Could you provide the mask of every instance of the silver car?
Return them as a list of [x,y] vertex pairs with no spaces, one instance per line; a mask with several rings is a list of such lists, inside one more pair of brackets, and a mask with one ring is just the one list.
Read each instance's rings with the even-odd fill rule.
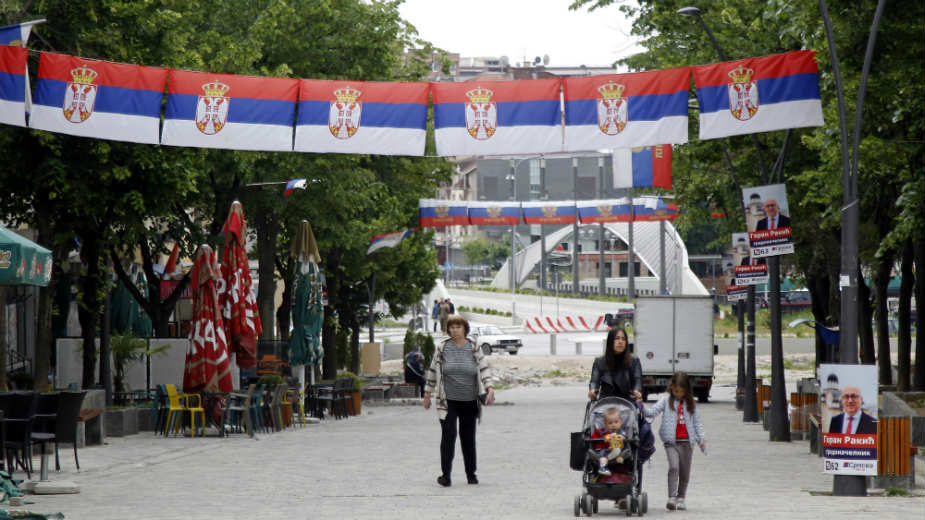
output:
[[518,351],[523,345],[522,340],[518,337],[513,335],[507,334],[498,327],[491,325],[473,327],[471,333],[477,345],[481,346],[482,352],[486,355],[490,355],[495,351],[502,351],[507,352],[512,355],[516,355]]

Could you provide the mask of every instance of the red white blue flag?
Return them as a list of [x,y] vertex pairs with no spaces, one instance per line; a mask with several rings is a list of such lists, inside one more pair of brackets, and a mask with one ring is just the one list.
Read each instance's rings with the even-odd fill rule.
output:
[[38,23],[42,23],[46,20],[42,19],[4,27],[0,27],[0,45],[18,46],[25,47],[30,36],[32,27]]
[[31,128],[78,136],[152,144],[157,144],[164,87],[167,76],[167,69],[98,61],[51,53],[42,53],[39,68],[34,101],[29,124]]
[[576,206],[574,201],[546,201],[542,202],[522,202],[523,219],[526,224],[571,224],[575,222],[577,217],[577,213]]
[[679,144],[688,142],[688,95],[690,79],[690,69],[686,67],[659,71],[596,76],[564,79],[565,119],[565,146],[568,151],[588,151],[601,149],[628,148],[657,145],[666,143]]
[[300,80],[299,108],[296,130],[295,150],[305,152],[370,154],[419,156],[424,154],[429,90],[429,83],[372,82],[352,81]]
[[385,234],[377,235],[371,238],[367,253],[367,255],[379,249],[395,247],[403,240],[411,234],[413,230],[403,230],[403,231]]
[[293,179],[287,182],[284,193],[284,196],[290,196],[295,189],[306,189],[307,179],[301,178],[303,179]]
[[629,149],[615,149],[613,153],[614,181],[614,188],[645,187],[660,187],[668,189],[672,189],[672,146],[668,144]]
[[633,216],[634,221],[673,221],[678,219],[681,213],[679,206],[659,197],[651,196],[653,197],[639,197],[634,199]]
[[521,218],[521,206],[520,202],[483,202],[469,201],[468,208],[469,221],[471,225],[516,225],[520,224]]
[[296,104],[299,83],[297,79],[270,78],[171,70],[162,141],[166,145],[206,148],[269,151],[291,151]]
[[694,72],[700,115],[700,140],[792,128],[820,126],[824,125],[818,80],[818,71],[814,51],[794,51],[776,55],[695,67]]
[[25,116],[26,90],[27,50],[22,47],[0,46],[0,123],[19,126],[26,126]]
[[440,156],[478,155],[537,154],[562,151],[560,91],[561,79],[548,79],[513,81],[492,81],[452,83],[432,83],[436,148]]
[[437,227],[457,225],[469,225],[467,201],[456,201],[437,199],[419,199],[420,221],[420,227]]
[[621,198],[619,199],[597,200],[578,201],[577,205],[580,223],[583,224],[613,222],[630,222],[632,209],[628,198]]

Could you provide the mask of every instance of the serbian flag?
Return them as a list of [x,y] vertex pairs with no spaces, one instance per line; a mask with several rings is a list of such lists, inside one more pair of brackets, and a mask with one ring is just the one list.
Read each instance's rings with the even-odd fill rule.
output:
[[700,115],[699,139],[707,139],[793,128],[823,126],[823,119],[818,78],[818,71],[814,51],[795,51],[776,55],[695,67],[694,72]]
[[284,196],[290,196],[295,189],[306,189],[307,180],[303,178],[304,179],[295,179],[288,181],[284,192]]
[[420,219],[420,227],[436,227],[456,225],[469,225],[467,203],[464,201],[454,201],[438,199],[419,199]]
[[31,128],[78,136],[151,144],[157,144],[164,87],[167,76],[167,69],[98,61],[51,53],[41,53],[34,101],[29,124]]
[[25,47],[30,36],[33,25],[45,22],[45,20],[41,19],[14,25],[0,27],[0,44],[4,45]]
[[576,206],[574,201],[548,201],[546,202],[522,202],[523,219],[526,224],[570,224],[575,223],[577,216]]
[[629,149],[625,148],[613,150],[614,188],[647,187],[660,187],[668,189],[672,189],[672,146],[668,144]]
[[577,207],[579,215],[579,220],[581,224],[616,222],[629,222],[632,217],[630,202],[628,198],[622,198],[618,199],[577,201]]
[[162,141],[164,145],[260,151],[291,151],[296,102],[299,84],[297,79],[270,78],[171,70]]
[[499,225],[519,225],[521,218],[521,207],[520,202],[481,202],[469,201],[468,208],[469,221],[471,225],[486,225],[490,226]]
[[651,146],[667,143],[680,144],[688,142],[688,95],[690,79],[690,69],[686,67],[668,70],[564,79],[565,119],[565,146],[568,151],[586,151],[591,150]]
[[22,47],[0,46],[0,123],[25,127],[26,123],[25,116],[26,90],[27,50]]
[[367,255],[379,249],[396,247],[399,243],[411,234],[413,230],[406,230],[398,232],[377,235],[371,238],[367,253]]
[[429,83],[419,83],[310,80],[300,80],[299,108],[296,126],[295,151],[307,152],[422,156],[424,154],[429,90]]
[[435,135],[437,154],[442,156],[536,154],[562,151],[560,92],[561,79],[548,79],[513,81],[474,81],[458,83],[430,83],[433,95]]
[[639,197],[634,200],[634,221],[672,221],[677,219],[680,214],[680,208],[676,204],[670,203],[659,197]]

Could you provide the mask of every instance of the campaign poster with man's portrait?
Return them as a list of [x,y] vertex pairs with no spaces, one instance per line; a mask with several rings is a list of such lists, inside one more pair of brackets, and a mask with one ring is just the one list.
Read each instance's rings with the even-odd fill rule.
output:
[[821,364],[818,370],[820,394],[822,445],[824,464],[824,473],[847,475],[877,475],[877,431],[877,366],[871,365]]
[[789,207],[784,184],[776,184],[742,189],[743,199],[746,209],[746,222],[749,235],[750,252],[753,259],[794,253]]
[[753,258],[750,255],[748,233],[733,233],[732,238],[734,254],[734,285],[743,286],[764,284],[768,282],[768,272],[766,263],[763,259]]

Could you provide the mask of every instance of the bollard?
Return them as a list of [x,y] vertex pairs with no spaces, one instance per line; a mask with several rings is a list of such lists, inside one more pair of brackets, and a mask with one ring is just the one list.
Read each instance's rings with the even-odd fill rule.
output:
[[575,351],[576,355],[582,355],[582,343],[577,341],[575,343]]
[[556,339],[557,335],[555,334],[550,334],[549,338],[550,350],[550,355],[556,355]]

